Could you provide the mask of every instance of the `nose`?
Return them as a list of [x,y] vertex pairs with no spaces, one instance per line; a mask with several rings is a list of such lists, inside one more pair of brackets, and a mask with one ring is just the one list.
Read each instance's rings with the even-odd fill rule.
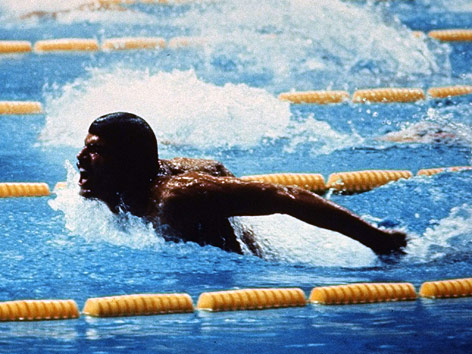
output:
[[85,160],[87,155],[86,152],[86,147],[84,146],[77,155],[76,157],[78,161],[78,165],[81,164],[83,164]]

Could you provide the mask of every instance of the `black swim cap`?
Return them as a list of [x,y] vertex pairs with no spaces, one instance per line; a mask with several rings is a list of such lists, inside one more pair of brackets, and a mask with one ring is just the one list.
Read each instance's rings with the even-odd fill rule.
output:
[[124,170],[125,173],[133,176],[132,180],[147,182],[153,179],[158,174],[158,147],[156,138],[152,129],[145,120],[133,114],[124,112],[116,112],[101,116],[94,121],[90,126],[89,133],[96,135],[104,139],[107,145],[109,144],[112,156],[120,170]]

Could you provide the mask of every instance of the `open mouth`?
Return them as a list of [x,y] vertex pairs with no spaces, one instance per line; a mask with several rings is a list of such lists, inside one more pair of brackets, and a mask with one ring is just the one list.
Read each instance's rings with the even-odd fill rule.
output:
[[80,195],[84,196],[85,197],[90,196],[92,193],[92,186],[90,177],[90,173],[85,169],[79,166],[78,165],[80,175],[79,179],[78,184],[80,187]]
[[88,171],[82,168],[79,168],[80,178],[79,177],[79,181],[78,185],[82,187],[86,185],[89,180],[89,175]]

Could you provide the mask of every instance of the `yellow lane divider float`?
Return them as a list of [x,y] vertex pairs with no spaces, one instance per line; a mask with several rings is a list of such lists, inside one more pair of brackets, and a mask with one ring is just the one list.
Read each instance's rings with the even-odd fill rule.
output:
[[[364,171],[344,172],[330,174],[327,184],[321,174],[303,173],[282,173],[255,175],[241,176],[241,179],[247,181],[258,181],[266,183],[271,183],[290,186],[297,186],[319,194],[322,194],[329,189],[343,193],[348,193],[365,192],[390,182],[402,179],[407,179],[412,177],[412,172],[405,170],[368,170]],[[0,197],[31,196],[50,195],[49,188],[46,183],[0,183]],[[439,173],[448,172],[456,172],[472,170],[472,166],[455,166],[453,167],[447,167],[424,169],[418,171],[417,176],[431,176]],[[56,182],[54,189],[55,192],[67,187],[67,181]]]
[[93,39],[73,38],[64,38],[60,39],[42,40],[36,42],[34,46],[34,51],[39,53],[46,52],[59,52],[82,51],[99,51],[99,46],[97,40]]
[[279,95],[279,99],[282,100],[297,104],[311,103],[322,104],[327,104],[340,103],[346,101],[351,97],[347,91],[325,91],[319,90],[321,91],[292,92],[282,93]]
[[304,292],[298,288],[283,288],[273,289],[249,289],[226,291],[210,292],[202,293],[198,300],[197,306],[198,310],[217,311],[252,310],[259,310],[264,309],[302,306],[306,306],[306,298]]
[[35,114],[39,114],[43,113],[42,105],[40,102],[30,101],[0,101],[0,115],[18,115]]
[[319,287],[314,288],[311,293],[309,299],[310,302],[324,304],[359,304],[381,302],[415,300],[417,298],[414,286],[410,283],[360,283],[346,285]]
[[445,98],[449,97],[456,96],[471,94],[472,92],[472,86],[468,85],[460,85],[456,86],[436,87],[429,88],[428,90],[428,95],[433,98]]
[[50,195],[49,185],[45,183],[0,183],[0,198],[11,197],[33,197],[46,196]]
[[327,188],[343,193],[356,193],[368,191],[388,183],[392,181],[396,181],[400,179],[407,179],[412,177],[412,173],[410,171],[402,170],[368,170],[364,171],[346,172],[336,173],[330,174],[327,184]]
[[241,179],[249,181],[257,181],[276,184],[297,186],[303,188],[310,190],[316,193],[323,193],[326,191],[326,187],[324,179],[321,174],[314,174],[292,173],[281,173],[279,174],[266,174],[260,175],[242,176]]
[[102,50],[106,51],[117,50],[125,50],[148,49],[154,49],[165,48],[166,44],[165,39],[158,37],[124,37],[120,38],[113,38],[105,40],[102,45]]
[[423,100],[425,96],[423,90],[418,88],[378,88],[374,89],[369,89],[357,90],[354,94],[352,100],[355,103],[386,103],[397,102],[402,103],[411,102],[415,102],[419,100]]
[[80,316],[77,305],[74,300],[20,300],[16,301],[0,302],[0,321],[24,321],[47,320],[55,320],[74,319]]
[[[370,89],[363,89],[355,91],[352,98],[352,102],[357,103],[407,103],[414,102],[425,99],[425,95],[423,90],[418,88],[374,88]],[[309,91],[287,92],[282,93],[278,96],[280,100],[287,101],[293,104],[333,104],[347,102],[351,95],[346,91],[341,91],[319,90],[317,91]],[[472,94],[472,85],[457,85],[455,86],[433,87],[429,88],[427,92],[429,97],[434,98],[444,98],[456,96]]]
[[31,42],[27,41],[12,41],[0,40],[0,54],[22,53],[32,52],[32,46]]
[[174,37],[168,41],[168,48],[172,49],[189,48],[193,48],[202,47],[208,43],[209,41],[206,39],[202,37]]
[[428,35],[432,38],[439,39],[437,40],[444,41],[472,41],[472,29],[446,29],[442,30],[435,30],[428,32]]
[[150,315],[177,313],[186,313],[194,311],[193,303],[191,297],[187,294],[138,294],[132,295],[115,296],[99,298],[91,298],[86,301],[83,311],[84,314],[97,317],[112,317],[127,316]]
[[[79,51],[96,51],[100,49],[96,39],[68,38],[59,39],[41,40],[36,42],[33,49],[36,52]],[[305,93],[284,93],[281,99],[285,99],[297,103],[339,103],[349,98],[349,94],[344,91],[310,91]],[[412,102],[409,100],[416,100],[421,99],[421,93],[417,92],[413,93],[368,93],[359,92],[359,102],[388,102],[393,99],[393,102]],[[472,41],[472,29],[445,29],[443,30],[433,30],[428,33],[429,37],[443,41]],[[31,41],[16,40],[0,40],[0,54],[25,53],[33,51]],[[188,0],[99,0],[99,3],[106,5],[115,4],[131,4],[140,3],[153,4],[176,5],[189,3],[196,1]],[[193,37],[177,37],[170,39],[169,48],[177,48],[200,45],[207,42],[205,38]],[[137,36],[134,49],[148,49],[153,46],[150,44],[144,45]],[[112,44],[104,44],[117,39],[107,39],[103,44],[105,50],[118,49]],[[420,37],[426,35],[421,31],[413,31],[413,36]],[[164,48],[160,39],[154,48]],[[380,101],[376,101],[379,95],[382,97]],[[129,37],[128,41],[134,40]]]
[[438,168],[422,169],[417,172],[418,177],[419,176],[431,176],[439,173],[448,172],[458,172],[468,170],[472,170],[472,166],[456,166],[454,167],[446,167]]
[[[257,310],[306,306],[308,302],[315,304],[338,305],[349,305],[385,302],[414,301],[419,297],[411,283],[358,283],[345,285],[314,287],[307,301],[304,291],[299,288],[269,288],[232,290],[200,293],[196,309],[207,311],[224,311]],[[97,298],[90,298],[86,301],[82,313],[89,316],[100,317],[115,317],[186,313],[195,312],[191,297],[187,294],[182,294],[140,294],[116,296]],[[76,303],[72,300],[18,300],[12,301],[0,302],[0,321],[24,321],[74,319],[80,316]],[[421,285],[419,296],[431,298],[449,298],[468,297],[472,296],[472,278],[464,278],[439,281],[425,282]]]
[[462,279],[458,279],[439,281],[427,282],[423,283],[420,289],[420,296],[424,297],[435,298],[467,297],[472,295],[472,278],[466,278]]

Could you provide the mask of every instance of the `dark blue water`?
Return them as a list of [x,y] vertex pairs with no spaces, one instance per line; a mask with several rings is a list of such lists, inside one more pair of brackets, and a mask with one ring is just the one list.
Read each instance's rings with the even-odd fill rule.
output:
[[[59,181],[74,181],[64,166],[66,159],[73,164],[87,125],[95,116],[81,117],[90,111],[107,113],[109,100],[118,100],[121,108],[142,109],[155,128],[160,125],[161,157],[187,156],[219,159],[237,175],[280,172],[315,172],[327,176],[333,172],[369,169],[407,169],[416,174],[418,169],[471,164],[472,95],[446,100],[428,100],[413,104],[309,106],[292,105],[286,125],[275,125],[275,134],[259,133],[256,125],[262,121],[267,126],[286,111],[275,103],[278,93],[292,89],[353,89],[380,86],[430,87],[436,85],[470,84],[472,73],[470,69],[471,45],[466,43],[445,44],[426,39],[409,42],[408,31],[472,26],[472,12],[465,2],[452,5],[423,1],[351,4],[321,1],[319,5],[301,1],[254,4],[250,1],[194,6],[129,6],[134,14],[103,14],[96,20],[93,14],[76,12],[73,18],[19,20],[12,5],[3,5],[0,39],[35,40],[64,37],[161,36],[168,39],[178,35],[217,36],[217,43],[206,49],[165,50],[153,52],[74,54],[33,54],[0,57],[0,100],[41,100],[46,111],[42,116],[0,116],[0,182],[47,182],[51,188]],[[166,244],[136,220],[116,219],[98,205],[81,204],[72,187],[56,197],[0,199],[1,245],[0,300],[35,299],[74,299],[81,309],[88,298],[123,294],[185,292],[196,302],[201,292],[254,287],[301,287],[308,297],[312,287],[360,282],[412,282],[417,290],[424,281],[472,276],[472,238],[471,170],[400,181],[360,195],[336,195],[326,196],[373,222],[405,230],[411,237],[406,256],[386,262],[378,259],[361,245],[280,216],[270,219],[242,220],[260,231],[267,242],[265,259],[189,244]],[[438,300],[420,299],[412,302],[347,306],[309,305],[305,308],[104,319],[82,317],[78,320],[0,324],[0,351],[6,353],[61,352],[82,353],[179,352],[218,353],[230,351],[271,353],[406,352],[468,352],[472,341],[471,299]],[[412,143],[395,143],[378,139],[386,134],[410,130],[422,122],[453,132],[458,138],[444,141],[422,139]],[[165,73],[180,78],[173,70],[193,70],[199,81],[210,84],[192,91],[201,101],[180,92],[195,81],[163,83],[165,89],[181,98],[179,105],[168,106],[155,75]],[[215,100],[216,121],[207,113],[197,113],[197,122],[176,122],[184,135],[174,134],[172,116],[180,114],[180,105],[186,115]],[[247,85],[242,99],[236,86],[225,87],[224,97],[213,92],[227,83]],[[248,114],[241,107],[254,107],[253,96],[262,108],[278,113],[271,119],[255,107]],[[241,138],[225,144],[226,131],[245,130]],[[344,31],[332,29],[348,19],[358,27]],[[170,117],[159,121],[151,112],[166,116],[160,105],[163,101]],[[270,45],[264,34],[275,34],[279,41]],[[326,32],[309,32],[321,22]],[[216,125],[219,119],[228,119],[224,130]],[[273,95],[273,102],[251,87]],[[209,134],[199,139],[199,128]],[[377,32],[367,33],[364,28],[377,28]],[[370,42],[360,40],[370,33]],[[125,78],[113,82],[112,75]],[[121,86],[128,78],[130,87]],[[142,108],[135,105],[142,98]]]

